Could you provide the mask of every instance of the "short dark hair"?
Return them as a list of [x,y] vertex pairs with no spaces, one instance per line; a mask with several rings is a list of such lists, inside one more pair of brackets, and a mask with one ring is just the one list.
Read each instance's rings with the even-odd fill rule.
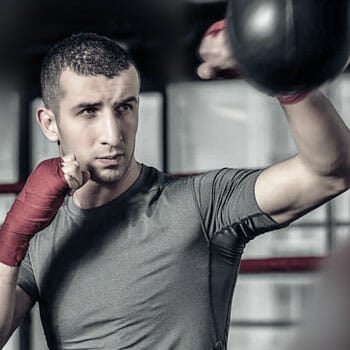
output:
[[121,71],[129,69],[132,65],[136,67],[136,64],[126,50],[110,38],[92,33],[77,33],[67,38],[53,46],[49,51],[43,62],[41,72],[41,81],[42,97],[46,108],[53,110],[58,110],[60,93],[61,93],[59,82],[61,75],[64,70],[69,69],[80,75],[88,76],[101,75],[112,78],[118,75]]

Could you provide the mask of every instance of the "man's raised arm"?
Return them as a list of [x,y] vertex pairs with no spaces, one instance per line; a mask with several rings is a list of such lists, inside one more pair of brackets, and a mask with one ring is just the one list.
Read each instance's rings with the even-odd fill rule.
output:
[[[292,221],[349,188],[350,168],[350,132],[328,99],[319,91],[315,90],[304,95],[297,95],[292,98],[278,97],[286,114],[292,135],[297,146],[298,154],[289,160],[273,165],[261,173],[256,183],[256,199],[261,209],[279,223],[287,223]],[[226,26],[223,20],[213,25],[204,36],[199,49],[203,62],[198,68],[198,75],[204,79],[210,79],[222,76],[223,71],[227,77],[229,69],[233,72],[239,67],[233,53],[230,45]]]
[[298,150],[297,156],[278,164],[274,165],[262,172],[256,183],[256,195],[258,203],[263,211],[269,214],[279,223],[290,222],[349,188],[350,168],[350,134],[349,130],[327,98],[319,91],[310,92],[301,102],[283,106],[286,113],[291,132]]

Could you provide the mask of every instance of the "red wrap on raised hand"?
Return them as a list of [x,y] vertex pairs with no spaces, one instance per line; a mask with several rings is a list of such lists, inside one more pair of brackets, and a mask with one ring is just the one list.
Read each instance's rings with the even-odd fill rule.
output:
[[297,103],[304,99],[305,99],[308,94],[309,93],[294,93],[296,94],[286,95],[278,95],[276,96],[280,103],[284,105],[289,105]]
[[[205,33],[204,36],[210,36],[215,37],[221,32],[225,30],[227,25],[225,19],[218,21],[211,25]],[[235,69],[223,69],[225,70],[220,70],[216,72],[216,78],[229,79],[233,79],[238,78],[240,77],[240,73]]]
[[218,21],[211,25],[208,29],[205,34],[205,36],[216,36],[222,31],[226,28],[226,20],[224,19],[219,21]]
[[17,197],[6,217],[4,222],[0,230],[0,262],[10,266],[19,266],[25,255],[30,241],[34,234],[42,230],[50,224],[64,200],[69,188],[61,168],[62,158],[53,158],[40,163],[28,178],[24,187]]

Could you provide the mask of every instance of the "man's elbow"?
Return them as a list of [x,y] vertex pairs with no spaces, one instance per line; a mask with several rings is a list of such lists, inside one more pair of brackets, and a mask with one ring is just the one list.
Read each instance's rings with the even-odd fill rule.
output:
[[330,193],[336,196],[346,191],[350,188],[350,172],[349,170],[348,174],[340,174],[336,176],[332,176],[328,178],[328,185]]

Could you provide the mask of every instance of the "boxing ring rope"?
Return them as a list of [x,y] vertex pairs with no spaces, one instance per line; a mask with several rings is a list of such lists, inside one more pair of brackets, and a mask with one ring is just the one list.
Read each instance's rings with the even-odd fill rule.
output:
[[310,272],[319,270],[326,259],[325,257],[319,257],[307,256],[305,257],[286,257],[272,258],[250,259],[242,259],[240,269],[240,273],[248,274],[263,273],[278,273],[285,272],[283,273]]
[[0,194],[16,194],[20,192],[24,185],[24,183],[22,182],[19,182],[15,183],[0,183]]

